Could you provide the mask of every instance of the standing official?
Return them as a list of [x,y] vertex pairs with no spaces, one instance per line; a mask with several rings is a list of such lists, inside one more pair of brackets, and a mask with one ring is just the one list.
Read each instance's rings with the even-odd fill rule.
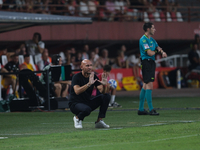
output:
[[[143,86],[140,93],[140,102],[139,106],[138,115],[149,115],[147,114],[154,115],[159,115],[153,107],[152,102],[152,96],[153,84],[155,76],[155,71],[156,67],[155,60],[155,54],[157,53],[161,53],[162,55],[162,57],[167,57],[167,54],[163,51],[161,47],[159,47],[157,43],[151,36],[153,36],[156,30],[154,25],[150,22],[146,23],[144,23],[143,28],[143,29],[145,32],[145,34],[140,38],[139,45],[141,57],[142,62],[141,63],[142,72],[143,80]],[[146,98],[148,104],[149,110],[149,112],[147,112],[144,108],[144,102]]]

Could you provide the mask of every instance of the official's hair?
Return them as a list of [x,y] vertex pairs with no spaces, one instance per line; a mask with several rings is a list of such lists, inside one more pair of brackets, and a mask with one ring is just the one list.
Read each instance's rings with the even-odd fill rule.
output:
[[145,22],[147,23],[144,23],[143,28],[144,31],[146,32],[148,28],[151,28],[153,24],[154,23],[149,22]]
[[110,72],[111,70],[111,66],[109,65],[105,65],[103,68],[104,71]]
[[42,39],[41,34],[37,32],[36,33],[35,31],[34,36],[38,35],[38,41],[41,41]]
[[52,64],[54,65],[58,65],[59,63],[59,61],[61,57],[59,54],[56,54],[52,56]]

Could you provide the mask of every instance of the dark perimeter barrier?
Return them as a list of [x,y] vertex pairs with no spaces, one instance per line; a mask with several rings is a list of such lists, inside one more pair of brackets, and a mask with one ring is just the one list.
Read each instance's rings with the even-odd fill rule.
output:
[[[4,103],[3,104],[2,106],[6,108],[8,107],[7,112],[10,109],[11,112],[16,111],[31,111],[35,109],[42,109],[50,111],[51,110],[68,108],[68,100],[66,97],[62,97],[58,98],[53,96],[50,92],[50,82],[48,76],[50,71],[51,73],[53,78],[51,79],[54,81],[58,81],[61,75],[62,80],[71,80],[71,75],[72,71],[70,65],[66,65],[64,66],[54,66],[49,69],[51,70],[39,71],[33,71],[26,69],[21,71],[15,72],[4,73],[0,73],[0,75],[8,75],[15,74],[19,80],[19,97],[21,98],[12,97],[7,100],[2,100],[0,101]],[[39,80],[39,78],[36,74],[38,73],[43,73],[45,77],[44,77],[46,85],[42,84]],[[22,85],[24,89],[28,97],[29,98],[22,98],[22,94],[21,90]],[[41,103],[40,98],[40,96],[44,98],[45,102]],[[32,84],[35,88],[36,88],[36,90],[29,84],[30,80]],[[75,71],[81,71],[79,70],[72,70]],[[4,110],[2,107],[2,111]]]

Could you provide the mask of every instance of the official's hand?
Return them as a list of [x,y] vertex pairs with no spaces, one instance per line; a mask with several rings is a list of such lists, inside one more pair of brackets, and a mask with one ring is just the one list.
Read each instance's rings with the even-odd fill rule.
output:
[[161,47],[158,46],[157,49],[160,53],[161,52],[163,51]]
[[94,72],[92,72],[89,77],[89,83],[88,83],[90,87],[92,84],[94,84],[94,83],[97,79],[94,80]]
[[164,51],[162,54],[163,59],[164,58],[168,57],[167,56],[167,55]]

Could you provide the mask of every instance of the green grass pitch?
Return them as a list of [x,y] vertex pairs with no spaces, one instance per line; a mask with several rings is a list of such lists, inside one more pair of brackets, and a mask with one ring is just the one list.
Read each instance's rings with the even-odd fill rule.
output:
[[[137,97],[116,97],[116,101],[122,105],[122,108],[109,109],[106,118],[103,120],[110,125],[110,129],[94,129],[94,123],[97,118],[98,110],[92,112],[90,116],[86,117],[83,123],[83,129],[75,129],[73,125],[73,114],[69,111],[36,112],[22,112],[0,113],[0,150],[78,150],[196,150],[200,149],[200,101],[199,97],[159,98],[153,98],[153,105],[161,115],[157,116],[138,116],[137,112],[139,101]],[[147,103],[145,103],[145,108],[147,108]]]

